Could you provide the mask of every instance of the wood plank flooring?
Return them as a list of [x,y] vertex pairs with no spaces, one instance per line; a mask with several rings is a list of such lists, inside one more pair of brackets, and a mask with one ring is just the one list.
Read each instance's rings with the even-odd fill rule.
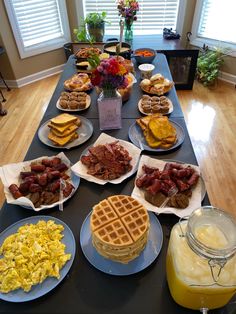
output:
[[[217,88],[212,90],[205,88],[200,84],[195,81],[193,91],[178,91],[179,100],[183,109],[190,136],[206,185],[211,203],[236,215],[236,195],[235,191],[236,187],[236,155],[233,150],[236,146],[236,91],[233,86],[219,81]],[[3,91],[8,101],[4,103],[4,108],[8,110],[8,115],[0,118],[0,166],[9,163],[22,161],[31,142],[34,134],[45,111],[48,103],[59,79],[59,75],[53,76],[18,89],[14,89],[9,92]],[[0,187],[0,208],[5,199],[2,184]]]

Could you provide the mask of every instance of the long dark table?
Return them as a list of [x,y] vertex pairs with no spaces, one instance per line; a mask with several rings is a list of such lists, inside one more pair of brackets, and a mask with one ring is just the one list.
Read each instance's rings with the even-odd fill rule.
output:
[[[79,188],[72,198],[64,204],[64,211],[60,212],[57,207],[37,213],[14,205],[4,204],[0,212],[0,232],[16,221],[24,218],[41,214],[56,217],[64,221],[70,227],[74,234],[77,246],[75,260],[66,278],[52,291],[40,298],[33,301],[18,304],[0,301],[0,313],[61,313],[100,314],[112,313],[116,314],[145,313],[161,313],[184,314],[197,313],[179,306],[171,298],[166,281],[165,266],[165,261],[170,232],[173,225],[178,222],[178,218],[173,215],[159,215],[158,218],[162,225],[164,237],[163,246],[159,256],[149,267],[139,273],[128,276],[114,276],[103,273],[93,267],[83,255],[80,245],[80,229],[84,220],[95,204],[107,197],[114,194],[131,194],[134,184],[135,174],[132,177],[117,185],[109,184],[102,186],[81,179]],[[159,159],[172,159],[194,164],[197,163],[180,106],[174,88],[168,95],[174,103],[174,110],[170,117],[182,126],[185,132],[185,141],[179,149],[162,155],[143,153]],[[137,83],[134,87],[131,99],[122,107],[122,129],[107,131],[109,135],[128,141],[128,130],[130,126],[140,114],[137,108],[137,101],[141,94]],[[92,102],[90,109],[80,114],[90,119],[94,128],[94,132],[92,136],[87,142],[80,146],[64,152],[73,164],[79,160],[81,152],[95,141],[101,132],[99,128],[99,123],[97,116],[96,95],[94,90],[91,94]],[[57,115],[59,111],[55,105],[63,88],[63,82],[73,74],[76,70],[73,57],[70,57],[50,102],[47,110],[40,124]],[[36,133],[24,160],[30,160],[45,155],[51,156],[58,153],[58,149],[53,149],[40,142]],[[156,70],[171,79],[165,56],[158,53]],[[211,313],[230,313],[227,307],[222,310],[211,311]],[[207,195],[202,204],[210,204]],[[139,81],[139,74],[137,70],[137,76]]]

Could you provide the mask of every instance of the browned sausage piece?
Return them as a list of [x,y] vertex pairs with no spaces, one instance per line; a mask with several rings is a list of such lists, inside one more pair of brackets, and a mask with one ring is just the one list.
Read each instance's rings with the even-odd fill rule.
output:
[[23,179],[27,178],[25,177],[30,177],[35,176],[35,173],[33,172],[26,171],[28,172],[20,172],[20,177]]
[[199,174],[196,172],[194,172],[187,182],[190,186],[193,186],[197,184],[199,178]]
[[60,163],[62,164],[59,164],[53,167],[55,168],[55,169],[61,172],[68,170],[68,168],[66,164],[64,163]]
[[27,181],[26,182],[22,182],[19,187],[19,190],[22,194],[27,195],[29,192],[29,186],[34,182]]
[[46,168],[45,165],[39,164],[31,164],[31,171],[38,172],[43,172],[45,169]]
[[60,189],[60,180],[56,180],[58,181],[54,181],[50,186],[49,189],[51,192],[55,192],[55,191]]
[[32,183],[29,187],[29,191],[32,193],[37,192],[42,192],[42,187],[38,184]]
[[12,184],[9,186],[9,190],[14,198],[16,199],[23,196],[21,192],[20,193],[18,186],[16,184]]
[[47,167],[52,167],[52,160],[48,159],[43,159],[42,158],[41,163]]
[[51,160],[52,164],[52,167],[54,167],[60,164],[61,164],[61,159],[59,157],[55,157]]
[[48,181],[48,174],[46,173],[44,173],[40,176],[39,177],[38,182],[40,186],[46,186]]
[[63,193],[64,197],[68,197],[71,193],[74,188],[75,187],[71,184],[67,182],[66,181],[66,186],[63,190]]

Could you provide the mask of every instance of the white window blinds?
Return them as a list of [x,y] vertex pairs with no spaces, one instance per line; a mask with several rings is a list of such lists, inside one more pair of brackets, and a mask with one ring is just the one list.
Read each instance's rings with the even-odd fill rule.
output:
[[26,47],[55,38],[63,37],[63,30],[61,25],[60,14],[58,6],[57,0],[30,0],[26,1],[16,0],[12,0],[12,3],[16,17],[17,22],[21,35],[25,47]]
[[[58,43],[62,48],[62,43],[65,43],[70,38],[69,33],[69,29],[65,4],[64,0],[5,0],[5,4],[18,47],[22,58],[30,55],[37,54],[36,49],[46,46],[50,48],[50,44]],[[47,49],[42,50],[38,50],[38,53],[44,52],[52,49]],[[28,53],[34,49],[36,53]]]
[[235,17],[236,7],[236,0],[226,0],[222,1],[216,0],[203,0],[200,21],[197,36],[202,37],[232,43],[236,43]]
[[[139,0],[139,10],[137,13],[137,21],[134,22],[134,34],[162,34],[164,27],[176,29],[177,17],[178,16],[179,0]],[[111,24],[106,24],[106,34],[117,34],[119,30],[119,19],[117,7],[117,4],[115,0],[84,0],[84,7],[85,15],[92,12],[98,12],[107,11],[107,20],[111,22]]]

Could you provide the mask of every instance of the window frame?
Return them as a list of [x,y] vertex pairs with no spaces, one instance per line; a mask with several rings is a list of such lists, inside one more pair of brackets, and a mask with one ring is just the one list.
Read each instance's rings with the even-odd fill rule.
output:
[[192,29],[191,31],[192,33],[191,37],[190,42],[191,45],[199,47],[203,47],[204,44],[208,46],[210,49],[214,49],[215,47],[226,48],[230,48],[231,52],[225,54],[235,57],[236,57],[236,44],[234,44],[229,42],[217,40],[205,37],[202,37],[198,36],[198,30],[201,18],[202,9],[203,5],[203,0],[197,0],[196,3],[193,21],[192,25]]
[[60,14],[61,22],[62,27],[64,35],[62,37],[49,40],[27,47],[24,47],[23,41],[21,35],[19,27],[18,29],[17,19],[14,10],[13,5],[11,0],[4,0],[5,6],[9,20],[12,30],[16,43],[21,60],[22,59],[33,56],[43,53],[62,48],[63,44],[71,41],[70,29],[69,24],[66,4],[65,0],[58,1],[58,6]]
[[[176,31],[182,36],[183,36],[182,31],[183,33],[184,17],[185,17],[187,0],[179,0],[179,8],[177,16],[176,27]],[[78,20],[78,24],[80,25],[81,24],[79,21],[81,21],[81,19],[85,19],[85,9],[84,2],[87,0],[81,0],[83,1],[78,0],[76,1],[77,7],[76,5]],[[141,36],[150,36],[150,34],[144,34]],[[117,34],[114,34],[114,36],[117,36]],[[117,10],[117,14],[118,16],[118,12]],[[108,36],[110,36],[109,34]],[[115,3],[115,0],[114,1]]]

